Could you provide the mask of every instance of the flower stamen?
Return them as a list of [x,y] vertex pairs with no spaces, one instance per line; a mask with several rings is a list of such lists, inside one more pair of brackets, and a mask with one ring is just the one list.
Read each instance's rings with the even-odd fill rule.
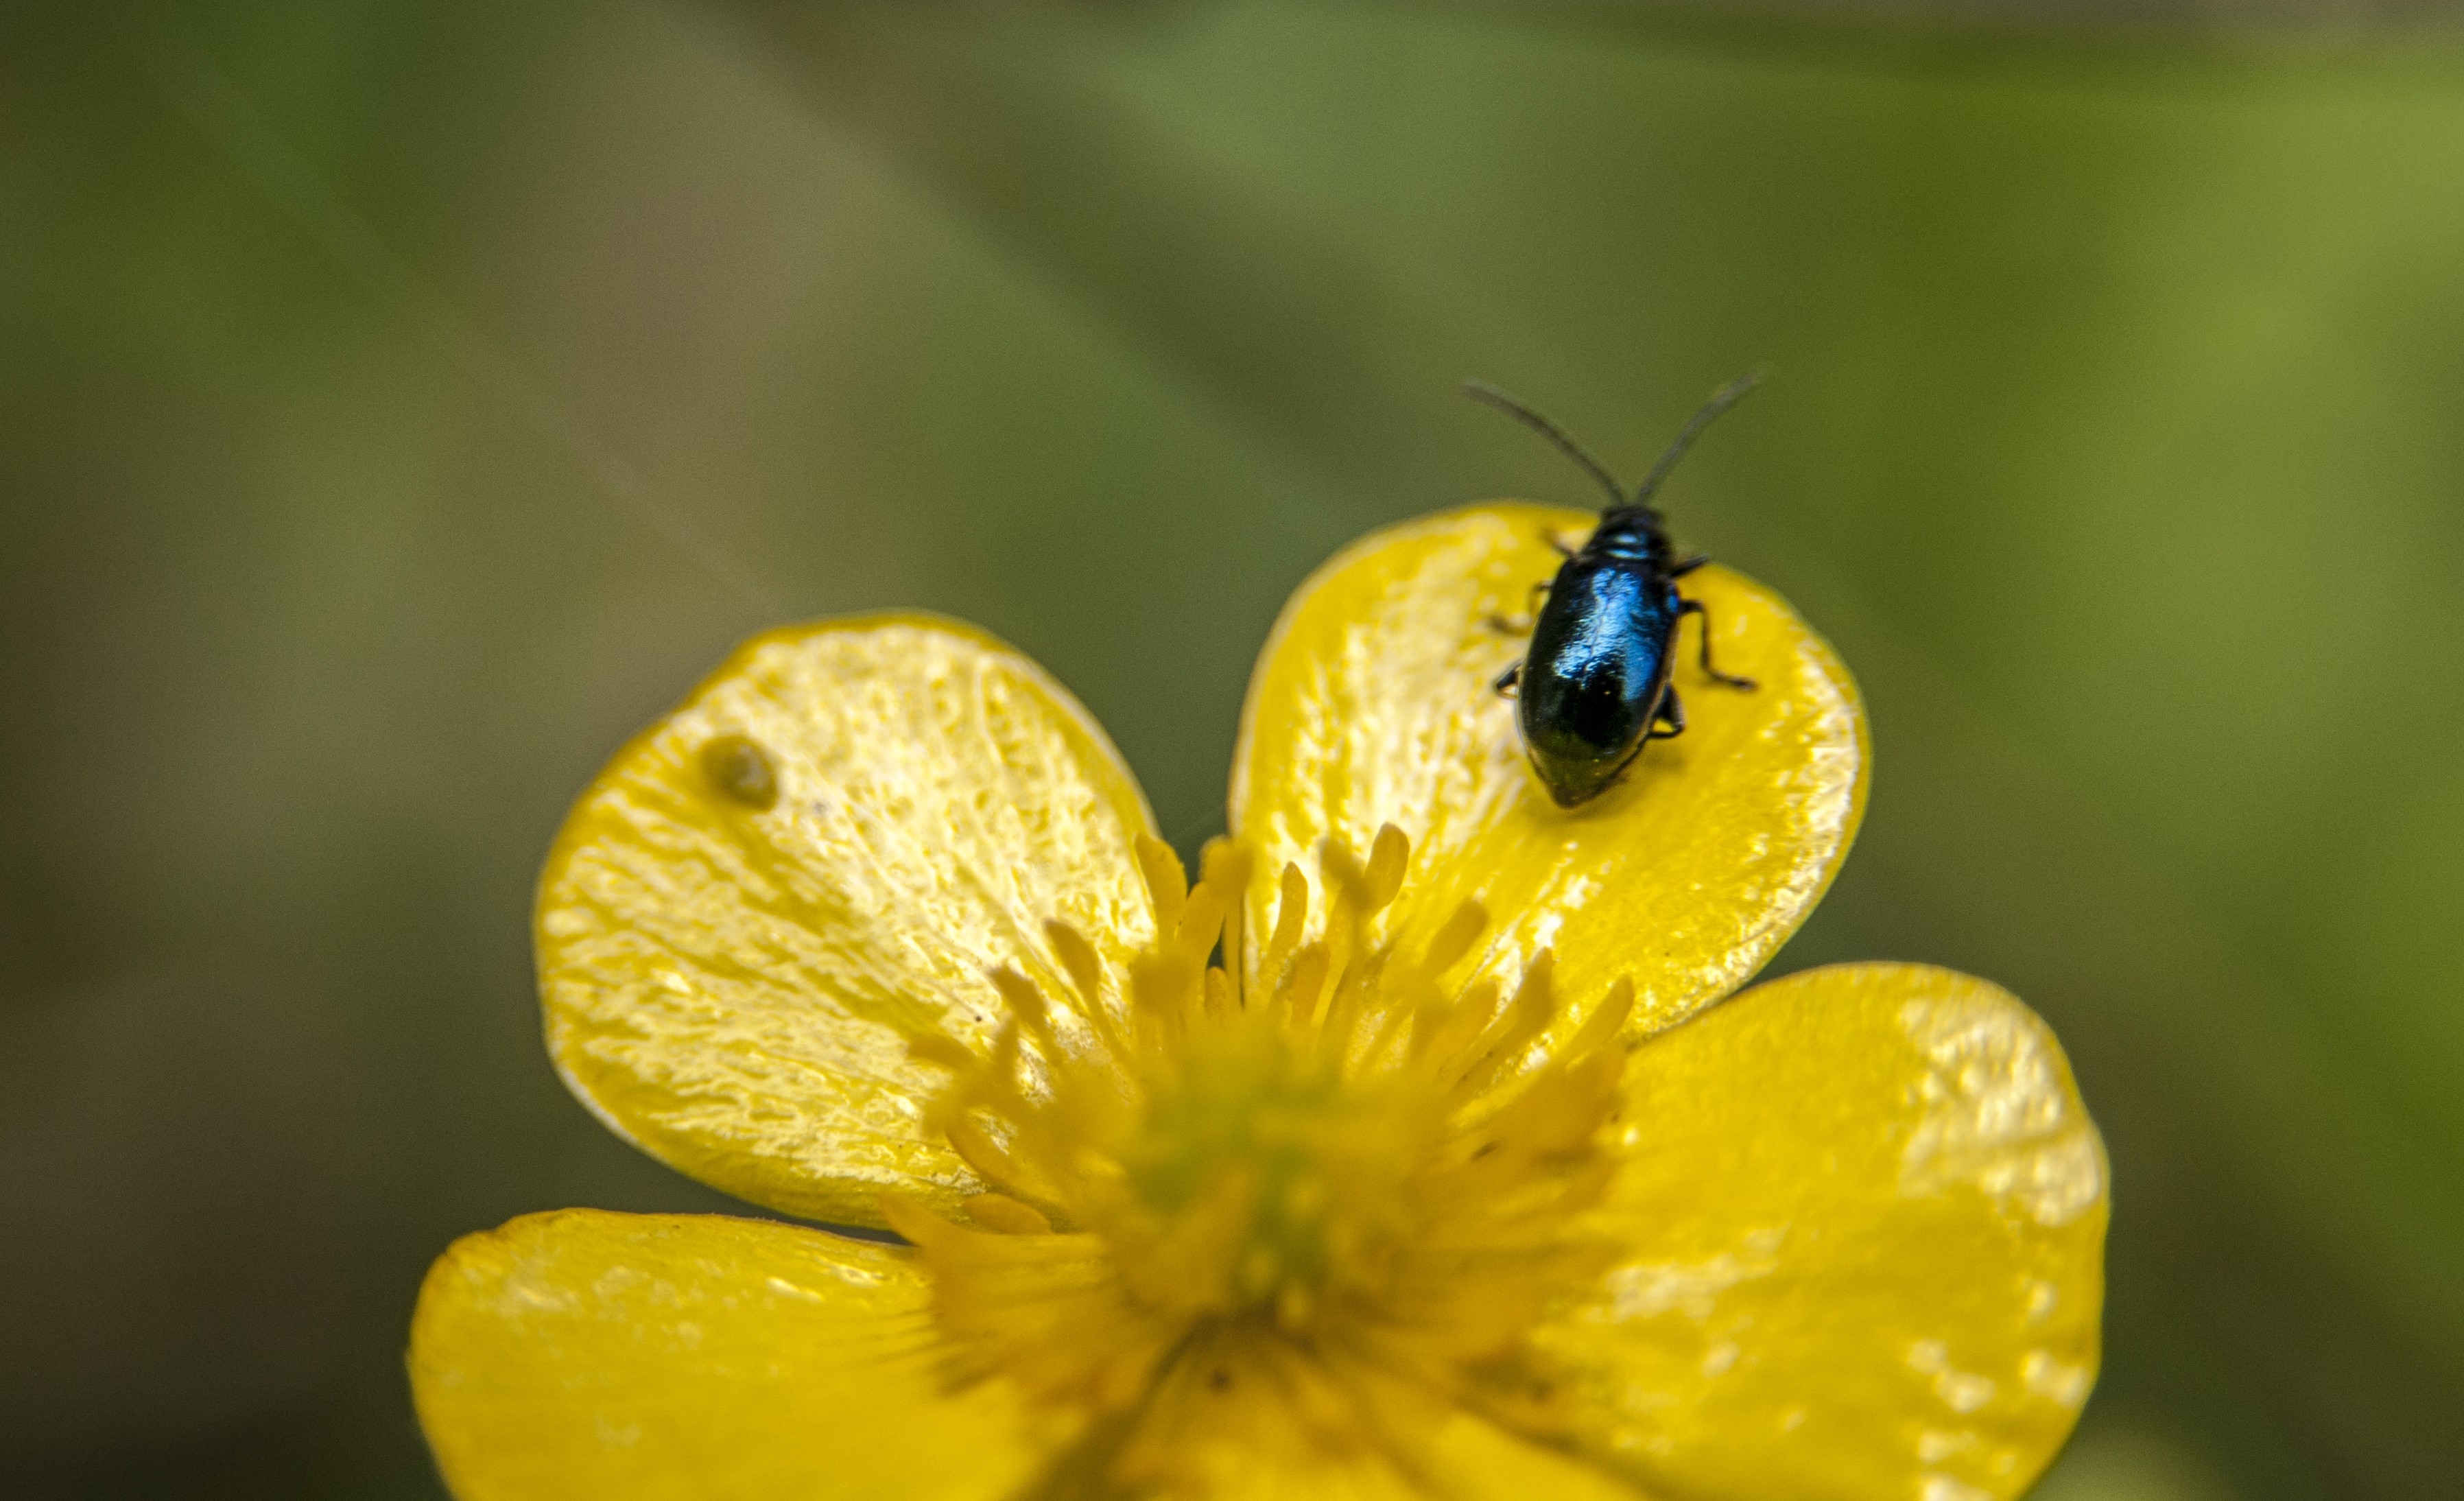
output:
[[[985,1186],[963,1202],[966,1227],[897,1200],[886,1211],[933,1269],[939,1319],[982,1373],[1004,1372],[1048,1402],[1139,1415],[1113,1462],[1121,1474],[1170,1469],[1154,1439],[1236,1388],[1243,1424],[1272,1422],[1301,1448],[1331,1458],[1357,1440],[1361,1413],[1406,1389],[1458,1400],[1477,1390],[1572,1272],[1595,1259],[1577,1221],[1601,1193],[1610,1163],[1598,1137],[1615,1111],[1634,987],[1621,980],[1576,1026],[1553,983],[1550,951],[1531,954],[1508,1001],[1489,976],[1446,983],[1488,927],[1478,902],[1463,900],[1412,957],[1372,926],[1403,894],[1411,845],[1387,825],[1363,861],[1333,841],[1320,850],[1322,901],[1296,865],[1280,872],[1273,922],[1253,969],[1261,1000],[1245,999],[1240,916],[1251,857],[1224,840],[1209,846],[1194,887],[1168,847],[1143,839],[1136,854],[1153,901],[1155,939],[1113,968],[1067,923],[1045,923],[1058,990],[1011,968],[992,975],[1009,1017],[981,1052],[936,1034],[912,1039],[912,1054],[953,1074],[931,1118]],[[1092,1048],[1067,1043],[1056,1003],[1085,1018]]]

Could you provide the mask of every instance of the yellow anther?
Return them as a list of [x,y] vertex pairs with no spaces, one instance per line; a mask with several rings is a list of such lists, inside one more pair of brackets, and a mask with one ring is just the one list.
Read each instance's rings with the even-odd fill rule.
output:
[[1450,1007],[1441,1005],[1423,1019],[1417,1017],[1411,1052],[1417,1057],[1427,1057],[1441,1073],[1449,1073],[1488,1024],[1496,1011],[1500,987],[1494,980],[1484,978],[1466,988]]
[[996,1140],[974,1118],[961,1118],[948,1123],[944,1133],[955,1152],[983,1180],[1010,1197],[1049,1205],[1063,1202],[1056,1185]]
[[910,1056],[919,1061],[934,1064],[963,1075],[971,1074],[983,1068],[983,1059],[963,1045],[938,1032],[917,1032],[904,1038]]
[[1090,1013],[1098,1011],[1103,1004],[1102,961],[1089,941],[1070,924],[1055,919],[1045,923],[1045,933],[1080,1000]]
[[1157,934],[1170,935],[1176,930],[1188,891],[1186,872],[1177,853],[1164,841],[1140,833],[1134,841],[1135,856],[1155,909]]
[[990,978],[1014,1015],[1025,1026],[1041,1034],[1048,1025],[1048,1007],[1045,997],[1029,979],[1014,970],[1005,967],[992,971]]
[[1374,1024],[1365,1037],[1353,1037],[1353,1053],[1364,1067],[1381,1072],[1394,1063],[1387,1051],[1398,1037],[1410,1037],[1416,1028],[1435,1026],[1446,1009],[1446,998],[1427,970],[1408,963],[1386,963],[1363,989],[1362,1015],[1346,1017],[1347,1027],[1356,1027],[1363,1019]]
[[1274,986],[1275,1003],[1287,1024],[1299,1026],[1314,1019],[1318,1000],[1327,980],[1329,957],[1325,943],[1312,941],[1296,953]]
[[1356,962],[1361,947],[1360,914],[1350,894],[1338,898],[1325,938],[1318,946],[1324,948],[1326,986],[1305,1009],[1294,1011],[1294,1021],[1314,1026],[1330,1021],[1335,996],[1357,977]]
[[1318,848],[1320,871],[1331,899],[1339,900],[1346,892],[1356,892],[1365,884],[1365,875],[1359,862],[1351,850],[1338,836],[1329,835],[1320,841]]
[[1019,1200],[998,1193],[975,1195],[963,1201],[961,1206],[972,1220],[988,1229],[1008,1234],[1049,1235],[1053,1228],[1048,1219],[1040,1211]]
[[1450,968],[1466,955],[1487,926],[1486,913],[1476,900],[1466,899],[1456,908],[1430,941],[1421,961],[1422,966],[1433,978]]
[[989,977],[1006,1004],[1012,1018],[1022,1031],[1035,1042],[1048,1063],[1057,1067],[1065,1061],[1066,1056],[1052,1029],[1048,1002],[1032,981],[1013,970],[1004,968],[994,971]]
[[961,1117],[950,1121],[943,1129],[954,1150],[979,1176],[991,1182],[1013,1186],[1021,1172],[1007,1152],[972,1119]]
[[1175,946],[1201,961],[1215,946],[1221,934],[1227,905],[1212,887],[1202,884],[1192,891],[1172,939]]
[[1224,902],[1225,914],[1221,940],[1236,994],[1242,982],[1241,957],[1245,951],[1243,905],[1254,860],[1248,847],[1221,836],[1209,841],[1200,854],[1201,882]]
[[1306,923],[1309,902],[1309,883],[1296,865],[1287,862],[1281,872],[1276,920],[1258,972],[1261,982],[1272,987],[1290,956],[1298,948]]
[[928,1247],[948,1243],[961,1232],[956,1225],[917,1204],[901,1194],[886,1192],[878,1196],[876,1202],[891,1228],[918,1247]]
[[1128,1066],[1136,1051],[1131,1040],[1122,1035],[1118,1019],[1104,996],[1102,960],[1088,939],[1071,925],[1054,918],[1045,923],[1045,934],[1067,976],[1080,1004],[1080,1014],[1088,1021],[1118,1062]]
[[1223,836],[1219,836],[1208,841],[1201,850],[1200,870],[1202,881],[1221,892],[1238,892],[1245,888],[1253,857],[1247,847]]
[[1150,1026],[1167,1027],[1176,1032],[1185,1026],[1197,1010],[1202,995],[1200,962],[1181,949],[1169,949],[1141,956],[1132,961],[1130,992],[1133,1013],[1139,1025],[1141,1045],[1155,1046],[1162,1033],[1150,1034]]
[[1331,1061],[1341,1061],[1355,1044],[1355,1029],[1363,1013],[1381,989],[1385,967],[1383,952],[1375,952],[1346,962],[1337,970],[1338,980],[1325,1011],[1320,1037],[1320,1050]]
[[1565,1154],[1588,1142],[1601,1122],[1607,1101],[1616,1088],[1619,1060],[1607,1053],[1595,1053],[1573,1067],[1553,1063],[1535,1076],[1530,1086],[1492,1123],[1492,1130],[1512,1138],[1513,1145],[1527,1157],[1539,1158]]
[[1556,1014],[1551,982],[1553,952],[1544,948],[1533,956],[1514,995],[1490,1026],[1459,1061],[1465,1071],[1453,1087],[1452,1096],[1460,1100],[1481,1093],[1519,1061],[1524,1050],[1544,1032]]
[[1620,1033],[1633,1009],[1635,999],[1635,987],[1630,978],[1619,977],[1601,1003],[1585,1020],[1558,1054],[1571,1061],[1582,1059],[1616,1039]]
[[1397,826],[1390,823],[1381,826],[1375,839],[1364,884],[1364,907],[1374,914],[1389,905],[1400,891],[1407,868],[1410,847],[1408,839]]

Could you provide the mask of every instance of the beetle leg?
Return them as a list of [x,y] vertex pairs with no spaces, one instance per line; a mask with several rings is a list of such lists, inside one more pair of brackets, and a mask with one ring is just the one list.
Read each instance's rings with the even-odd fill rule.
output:
[[1515,697],[1523,662],[1517,660],[1507,668],[1493,682],[1493,689],[1501,696]]
[[1677,690],[1673,684],[1664,689],[1659,707],[1655,711],[1653,722],[1645,737],[1646,739],[1674,739],[1685,729],[1685,719]]
[[1539,602],[1552,586],[1552,581],[1541,581],[1533,585],[1527,600],[1526,609],[1519,617],[1493,613],[1485,621],[1489,628],[1502,633],[1516,635],[1529,635],[1534,628]]
[[1680,597],[1679,614],[1691,614],[1701,617],[1703,625],[1700,663],[1705,674],[1727,686],[1752,691],[1757,685],[1752,679],[1722,673],[1711,662],[1711,626],[1706,607],[1699,601]]
[[1535,627],[1538,603],[1551,586],[1550,581],[1535,583],[1528,598],[1525,610],[1519,614],[1511,616],[1501,613],[1492,613],[1485,619],[1489,628],[1506,634],[1529,635]]
[[1693,553],[1673,563],[1668,569],[1668,577],[1673,580],[1693,572],[1710,562],[1710,555],[1704,553]]

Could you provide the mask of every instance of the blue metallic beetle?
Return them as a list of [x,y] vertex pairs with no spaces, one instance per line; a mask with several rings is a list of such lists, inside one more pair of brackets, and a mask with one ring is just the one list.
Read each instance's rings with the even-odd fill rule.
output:
[[1679,557],[1651,497],[1704,427],[1761,382],[1756,370],[1720,389],[1692,416],[1631,498],[1600,461],[1557,426],[1502,390],[1477,381],[1466,383],[1466,393],[1521,420],[1547,436],[1607,489],[1612,498],[1593,534],[1577,551],[1556,544],[1567,560],[1545,588],[1548,596],[1534,617],[1527,654],[1497,679],[1496,689],[1518,697],[1518,719],[1529,762],[1558,806],[1572,808],[1594,798],[1617,782],[1648,739],[1673,738],[1685,728],[1683,707],[1670,678],[1677,628],[1684,615],[1703,616],[1701,664],[1709,677],[1731,688],[1751,690],[1752,680],[1721,673],[1711,664],[1710,621],[1703,604],[1679,594],[1676,581],[1710,560],[1703,554]]

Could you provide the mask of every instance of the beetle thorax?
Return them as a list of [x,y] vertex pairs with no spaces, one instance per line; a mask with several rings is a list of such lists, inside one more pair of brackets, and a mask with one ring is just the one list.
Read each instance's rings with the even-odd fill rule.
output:
[[1664,572],[1673,563],[1674,550],[1660,511],[1648,505],[1612,507],[1602,513],[1598,525],[1581,552],[1586,557],[1617,559]]

